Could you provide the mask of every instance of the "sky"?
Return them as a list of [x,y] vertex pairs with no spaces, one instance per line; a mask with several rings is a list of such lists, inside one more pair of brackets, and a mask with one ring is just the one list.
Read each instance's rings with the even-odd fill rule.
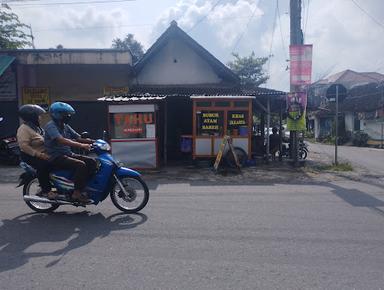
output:
[[[235,52],[247,57],[253,50],[258,57],[270,57],[270,61],[265,65],[265,72],[271,77],[265,86],[269,88],[289,91],[289,0],[127,0],[112,0],[108,1],[98,0],[18,0],[8,1],[0,0],[9,4],[12,9],[19,17],[20,21],[32,27],[36,48],[53,48],[60,44],[67,48],[110,48],[114,38],[122,38],[130,32],[147,50],[167,28],[172,20],[176,20],[179,26],[217,58],[225,64],[234,59],[231,53]],[[302,27],[305,44],[313,44],[313,63],[312,82],[331,74],[350,69],[361,72],[372,71],[384,73],[384,1],[380,0],[302,0]],[[59,4],[67,2],[73,4]]]

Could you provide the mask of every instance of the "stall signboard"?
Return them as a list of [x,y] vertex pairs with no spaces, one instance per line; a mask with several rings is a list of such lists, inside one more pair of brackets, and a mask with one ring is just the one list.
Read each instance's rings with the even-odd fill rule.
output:
[[291,93],[287,95],[287,106],[288,110],[287,129],[290,131],[302,131],[306,130],[306,112],[307,100],[307,96],[305,92],[299,92],[297,93]]
[[227,119],[228,125],[227,123],[228,128],[228,132],[226,132],[236,136],[238,135],[245,136],[247,135],[248,119],[248,112],[244,111],[229,111],[228,114]]
[[155,131],[154,126],[155,122],[154,117],[154,112],[139,112],[137,113],[117,113],[111,114],[112,118],[111,123],[112,121],[113,138],[118,139],[141,138],[155,138]]
[[198,129],[199,135],[219,135],[222,130],[223,118],[223,114],[222,112],[214,111],[205,111],[201,112],[198,112]]
[[36,104],[41,106],[47,110],[50,104],[49,89],[50,88],[42,87],[24,87],[22,91],[22,98],[23,104]]
[[104,87],[104,96],[111,96],[120,95],[124,95],[129,93],[129,88],[127,87],[113,87],[108,86]]

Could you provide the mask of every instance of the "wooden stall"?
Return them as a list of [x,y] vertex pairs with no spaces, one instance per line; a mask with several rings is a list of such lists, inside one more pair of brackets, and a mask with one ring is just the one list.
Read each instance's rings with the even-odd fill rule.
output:
[[250,96],[191,96],[193,103],[193,132],[192,136],[193,152],[193,159],[204,157],[215,157],[219,150],[220,145],[225,135],[232,136],[234,146],[243,149],[246,153],[249,159],[251,159],[252,116],[252,100],[256,97]]

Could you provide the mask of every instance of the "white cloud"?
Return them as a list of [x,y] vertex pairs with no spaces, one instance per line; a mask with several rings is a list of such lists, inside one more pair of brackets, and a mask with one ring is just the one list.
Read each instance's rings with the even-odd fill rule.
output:
[[[258,1],[244,0],[227,0],[221,1],[214,7],[218,0],[203,1],[193,0],[179,0],[175,5],[167,9],[159,17],[151,38],[155,39],[167,28],[172,20],[176,20],[178,25],[210,52],[225,63],[232,59],[231,53],[235,50],[243,53],[250,54],[253,49],[257,53],[258,48],[257,37],[252,38],[252,31],[256,31],[255,35],[259,35],[260,20],[263,18],[263,11],[259,8]],[[253,46],[252,50],[247,49],[251,46]],[[242,36],[241,41],[237,40]],[[254,14],[251,20],[250,19],[253,13]],[[250,22],[248,27],[246,25]]]
[[[311,14],[312,16],[308,29],[308,42],[314,43],[314,56],[315,76],[320,76],[325,73],[330,68],[332,73],[347,69],[353,69],[359,71],[372,71],[380,68],[376,66],[379,60],[384,60],[382,52],[384,48],[384,40],[382,36],[384,32],[384,27],[377,24],[367,15],[351,2],[343,1],[336,1],[331,5],[322,5],[321,1],[315,1],[312,9],[317,12]],[[371,16],[381,20],[384,13],[384,1],[371,1],[367,2],[359,1],[361,7],[368,12]]]
[[[31,24],[35,31],[36,43],[39,48],[53,47],[60,43],[67,47],[110,47],[113,37],[124,37],[127,33],[131,33],[148,48],[168,27],[172,20],[176,20],[181,28],[224,63],[232,59],[231,53],[239,37],[243,35],[235,50],[242,55],[249,55],[253,50],[257,56],[269,56],[276,1],[258,0],[223,0],[212,10],[217,0],[145,0],[131,2],[125,7],[117,5],[95,6],[46,7],[23,9],[14,9],[24,23]],[[313,79],[346,69],[353,69],[359,71],[378,71],[384,73],[384,40],[382,36],[384,32],[384,0],[355,1],[368,13],[383,25],[377,23],[351,1],[303,0],[303,23],[307,22],[306,31],[306,43],[313,43]],[[289,39],[289,1],[279,0],[281,27],[276,23],[273,42],[272,58],[270,64],[270,79],[267,86],[271,88],[289,90],[289,71],[286,71]],[[309,2],[310,4],[308,22],[304,14]],[[85,27],[97,27],[93,29],[77,29]],[[255,14],[249,23],[250,16],[254,10]],[[142,24],[155,23],[153,27]],[[111,28],[96,28],[99,26],[107,26]],[[63,30],[42,30],[58,28]],[[196,27],[193,26],[204,18]],[[138,26],[128,26],[126,25],[138,24]]]
[[56,45],[61,44],[66,48],[111,48],[112,40],[117,37],[123,37],[130,31],[126,32],[127,28],[124,24],[127,23],[132,16],[125,10],[120,8],[116,8],[110,9],[106,14],[105,10],[95,6],[88,5],[79,7],[57,7],[43,8],[39,7],[24,9],[14,9],[22,22],[32,25],[35,39],[35,44],[37,48],[43,48],[56,47]]

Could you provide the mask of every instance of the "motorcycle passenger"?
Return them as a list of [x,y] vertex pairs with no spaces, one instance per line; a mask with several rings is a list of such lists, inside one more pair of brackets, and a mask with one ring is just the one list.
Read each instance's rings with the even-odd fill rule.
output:
[[51,105],[49,110],[52,120],[45,127],[45,146],[50,157],[50,161],[56,169],[74,170],[74,191],[72,195],[72,199],[83,203],[89,200],[81,194],[86,185],[88,178],[95,173],[97,165],[95,160],[92,158],[76,154],[71,151],[71,146],[89,151],[94,140],[88,139],[84,139],[73,129],[68,124],[72,115],[76,113],[71,105],[61,102],[56,102]]
[[20,107],[19,112],[19,116],[23,121],[17,131],[17,139],[21,152],[20,154],[21,160],[25,162],[36,169],[37,177],[42,191],[37,195],[46,196],[50,199],[53,199],[57,197],[57,193],[51,191],[51,185],[49,179],[50,163],[48,162],[49,158],[44,147],[44,131],[40,126],[40,121],[39,123],[40,116],[46,112],[43,108],[37,105],[28,104]]

